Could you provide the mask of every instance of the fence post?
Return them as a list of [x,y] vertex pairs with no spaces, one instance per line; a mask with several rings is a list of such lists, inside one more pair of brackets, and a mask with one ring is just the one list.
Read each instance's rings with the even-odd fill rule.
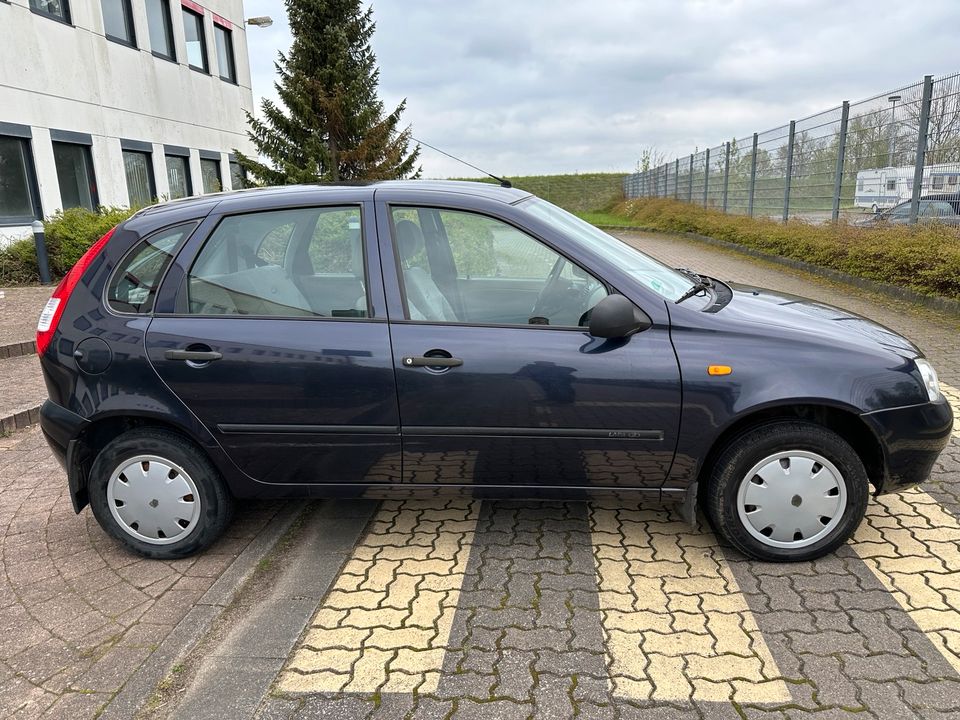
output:
[[784,196],[783,213],[782,218],[784,223],[788,222],[789,212],[789,205],[791,186],[791,182],[795,141],[795,121],[791,121],[789,127],[788,145],[786,161]]
[[692,203],[693,178],[694,160],[694,154],[691,154],[690,157],[689,167],[688,186],[688,196],[687,201]]
[[849,114],[849,101],[843,101],[840,126],[838,141],[838,152],[834,186],[832,217],[833,222],[839,221],[839,215],[843,174],[844,170],[847,133]]
[[728,209],[728,192],[730,163],[730,143],[728,140],[725,144],[725,156],[723,181],[722,204],[722,210],[725,214]]
[[674,199],[679,199],[679,158],[675,159],[674,188]]
[[916,224],[918,217],[919,202],[921,190],[927,145],[930,111],[932,99],[932,92],[933,80],[932,75],[926,75],[924,79],[918,130],[918,134],[910,215],[910,224]]
[[710,163],[710,150],[708,147],[705,152],[705,161],[704,170],[705,174],[704,181],[703,206],[705,209],[708,204],[709,171]]
[[752,150],[751,169],[748,200],[748,216],[753,217],[756,177],[757,158],[758,138],[758,133],[754,133],[753,136]]

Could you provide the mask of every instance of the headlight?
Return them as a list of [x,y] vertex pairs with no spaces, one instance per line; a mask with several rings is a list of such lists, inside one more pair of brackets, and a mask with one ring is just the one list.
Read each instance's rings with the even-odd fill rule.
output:
[[936,401],[940,396],[940,389],[938,377],[936,371],[928,361],[919,357],[915,362],[921,376],[930,401]]

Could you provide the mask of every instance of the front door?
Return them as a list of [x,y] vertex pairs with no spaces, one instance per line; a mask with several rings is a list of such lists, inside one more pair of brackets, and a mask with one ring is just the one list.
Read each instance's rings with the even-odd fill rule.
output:
[[679,370],[666,326],[655,326],[624,341],[600,341],[586,332],[590,309],[610,291],[605,284],[537,238],[505,222],[490,216],[448,209],[379,206],[379,231],[394,237],[404,316],[390,318],[403,439],[403,473],[405,482],[480,485],[659,488],[666,477],[674,455],[680,414]]
[[179,282],[175,313],[155,315],[146,334],[147,353],[158,374],[213,434],[241,470],[263,483],[377,483],[399,481],[399,422],[388,327],[383,310],[382,285],[369,279],[381,276],[376,245],[364,241],[375,223],[365,221],[362,205],[291,208],[208,218],[203,227],[215,226],[207,238],[192,239],[184,252],[196,257],[178,261],[185,271],[168,282]]

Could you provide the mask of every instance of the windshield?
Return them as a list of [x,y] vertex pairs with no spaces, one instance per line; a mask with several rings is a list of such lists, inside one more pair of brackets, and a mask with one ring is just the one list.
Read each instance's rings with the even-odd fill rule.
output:
[[676,301],[695,284],[689,277],[676,271],[570,213],[540,198],[530,198],[519,205],[532,215],[546,222],[564,234],[578,240],[590,250],[631,275],[639,282],[670,301]]

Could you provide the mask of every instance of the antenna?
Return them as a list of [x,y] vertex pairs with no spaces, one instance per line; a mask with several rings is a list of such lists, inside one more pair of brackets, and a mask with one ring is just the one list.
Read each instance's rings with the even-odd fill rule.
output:
[[438,148],[415,137],[411,136],[412,140],[473,169],[484,174],[500,183],[501,187],[507,188],[511,188],[512,184],[509,180],[499,177],[453,155]]

